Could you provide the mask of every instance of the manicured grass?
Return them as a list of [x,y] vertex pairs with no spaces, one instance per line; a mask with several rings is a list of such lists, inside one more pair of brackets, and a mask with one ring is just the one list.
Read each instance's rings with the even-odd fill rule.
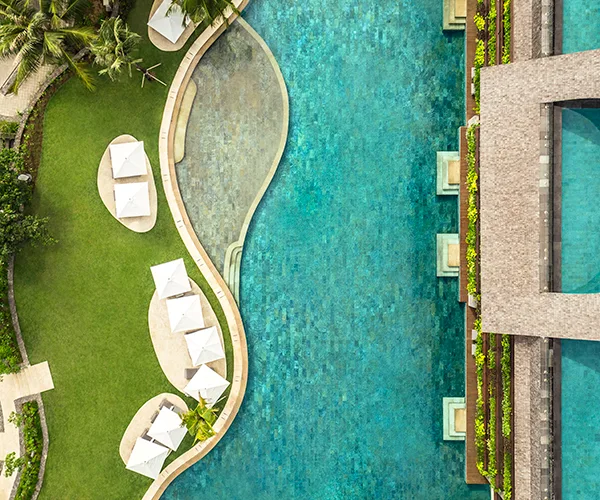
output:
[[[158,135],[167,89],[155,83],[140,88],[140,75],[136,73],[131,80],[125,76],[117,84],[98,77],[96,91],[91,93],[75,78],[70,79],[49,102],[45,115],[43,150],[32,210],[50,218],[50,231],[59,243],[49,248],[28,249],[17,257],[15,287],[17,304],[26,345],[32,364],[48,359],[56,388],[44,395],[51,444],[41,499],[139,499],[151,481],[125,469],[118,452],[120,440],[131,418],[145,401],[162,392],[177,392],[168,382],[158,364],[148,330],[148,308],[154,289],[149,266],[184,256],[189,274],[203,289],[213,304],[218,304],[180,240],[165,199],[159,172]],[[135,234],[113,219],[100,200],[96,185],[97,168],[104,150],[113,138],[126,132],[143,141],[153,168],[158,191],[158,219],[155,228],[147,234]],[[161,53],[147,42],[146,22],[151,4],[150,0],[139,0],[129,19],[132,28],[145,38],[141,52],[145,66],[162,63],[155,74],[169,83],[185,51]],[[227,340],[229,336],[220,307],[216,309]],[[226,341],[229,367],[231,363],[231,343]]]

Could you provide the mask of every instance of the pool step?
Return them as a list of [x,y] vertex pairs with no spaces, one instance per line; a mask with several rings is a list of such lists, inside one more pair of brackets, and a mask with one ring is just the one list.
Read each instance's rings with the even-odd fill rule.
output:
[[464,30],[466,26],[466,0],[444,0],[443,9],[443,30]]
[[466,434],[466,409],[465,398],[443,397],[443,439],[452,441],[465,440]]
[[458,195],[460,187],[460,155],[458,151],[439,151],[436,153],[437,169],[437,187],[436,191],[437,195]]
[[437,245],[436,253],[437,259],[437,277],[457,277],[459,273],[460,258],[459,254],[460,250],[459,243],[459,235],[456,233],[440,233],[436,235]]
[[240,271],[243,245],[238,241],[231,244],[226,251],[223,276],[227,284],[237,303],[239,304],[239,295]]

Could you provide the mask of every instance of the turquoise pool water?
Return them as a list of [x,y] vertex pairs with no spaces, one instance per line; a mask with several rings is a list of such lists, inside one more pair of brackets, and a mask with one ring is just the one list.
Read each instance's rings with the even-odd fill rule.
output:
[[600,3],[594,0],[563,0],[563,42],[562,53],[570,53],[600,48]]
[[250,362],[246,399],[229,432],[209,455],[175,480],[162,497],[166,499],[441,499],[490,499],[487,487],[468,487],[464,481],[464,443],[442,441],[442,396],[464,396],[464,355],[463,310],[457,301],[457,280],[436,278],[436,233],[457,231],[457,197],[440,198],[435,195],[436,150],[457,150],[459,125],[463,122],[463,34],[442,34],[442,0],[383,2],[360,0],[355,2],[306,0],[283,4],[278,0],[255,0],[243,15],[271,47],[283,72],[290,94],[291,125],[286,152],[275,178],[255,216],[246,241],[241,273],[241,308],[246,329]]
[[600,342],[561,340],[562,353],[562,500],[583,500],[600,498],[600,410],[600,390]]
[[600,134],[600,109],[564,109],[562,113],[562,254],[561,259],[562,291],[568,293],[600,293],[600,212]]

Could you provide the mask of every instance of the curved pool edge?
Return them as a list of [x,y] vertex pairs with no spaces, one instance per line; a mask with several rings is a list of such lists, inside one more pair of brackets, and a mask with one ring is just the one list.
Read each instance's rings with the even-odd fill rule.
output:
[[[234,355],[233,378],[229,397],[214,426],[215,436],[207,441],[198,443],[167,466],[150,486],[144,495],[142,500],[158,500],[169,484],[180,474],[202,458],[213,449],[224,435],[235,418],[243,400],[247,383],[248,357],[245,333],[240,313],[234,298],[226,284],[198,239],[188,218],[178,186],[174,163],[173,144],[178,112],[184,92],[193,70],[203,55],[226,28],[225,22],[221,21],[214,26],[210,26],[195,40],[183,59],[174,77],[168,93],[159,134],[159,161],[162,180],[166,198],[176,226],[184,244],[202,274],[217,297],[223,309],[230,331]],[[240,12],[246,7],[248,0],[236,0],[236,8]],[[230,10],[226,22],[231,23],[239,16]]]
[[231,290],[235,297],[239,298],[240,269],[241,257],[245,240],[249,227],[257,208],[271,183],[283,156],[287,142],[289,127],[289,97],[284,78],[278,63],[272,52],[266,43],[247,21],[240,17],[237,21],[251,36],[259,45],[264,52],[272,67],[280,89],[282,100],[282,124],[280,141],[271,166],[246,215],[240,231],[239,238],[228,247],[224,261],[223,275],[228,279]]

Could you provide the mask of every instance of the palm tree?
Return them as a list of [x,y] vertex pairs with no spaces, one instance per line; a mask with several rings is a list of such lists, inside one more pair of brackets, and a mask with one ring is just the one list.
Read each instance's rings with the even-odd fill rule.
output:
[[239,14],[238,10],[235,6],[232,0],[173,0],[172,4],[178,5],[184,13],[195,23],[199,23],[205,21],[212,25],[222,18],[227,24],[227,18],[225,18],[224,13],[230,7],[234,13]]
[[110,79],[114,81],[116,77],[121,71],[124,66],[127,66],[130,78],[132,75],[132,65],[142,62],[141,58],[135,59],[131,54],[135,50],[141,39],[140,35],[131,31],[126,23],[118,17],[103,20],[97,38],[90,47],[91,52],[95,57],[95,63],[103,67],[99,72],[100,75],[107,74]]
[[93,87],[90,73],[83,64],[74,60],[73,55],[92,41],[96,35],[91,27],[76,27],[74,23],[76,14],[80,11],[84,0],[41,0],[39,9],[32,8],[30,0],[0,0],[0,57],[17,56],[18,66],[15,79],[10,90],[16,92],[25,79],[45,64],[61,64],[66,62],[89,89]]
[[182,420],[189,432],[194,438],[194,444],[198,441],[204,441],[215,435],[214,430],[212,426],[217,420],[216,410],[213,408],[208,408],[204,399],[200,398],[199,404],[193,409],[181,415]]

